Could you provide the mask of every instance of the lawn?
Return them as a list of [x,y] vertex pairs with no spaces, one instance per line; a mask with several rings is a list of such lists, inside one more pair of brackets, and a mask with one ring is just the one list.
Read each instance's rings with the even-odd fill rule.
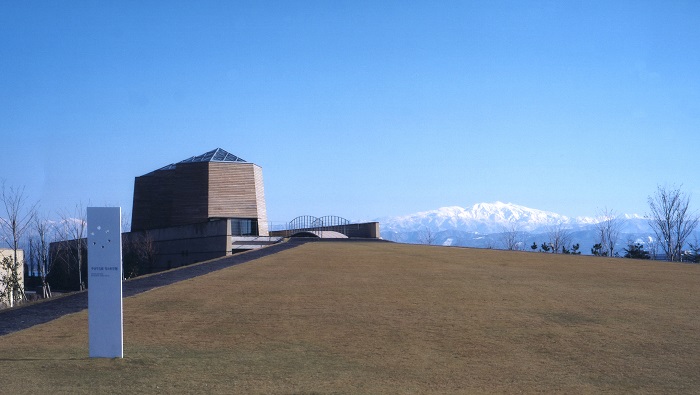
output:
[[533,253],[376,243],[311,243],[271,256],[124,299],[125,359],[88,359],[87,312],[78,313],[0,338],[0,393],[448,393],[541,392],[594,393],[605,392],[700,393],[700,265]]

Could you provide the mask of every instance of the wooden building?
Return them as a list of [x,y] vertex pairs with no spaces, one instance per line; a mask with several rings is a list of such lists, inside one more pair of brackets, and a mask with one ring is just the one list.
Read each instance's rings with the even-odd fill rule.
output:
[[[260,166],[246,161],[218,147],[217,149],[169,165],[135,178],[131,231],[122,235],[124,275],[130,277],[165,270],[234,254],[239,252],[262,247],[279,242],[282,237],[269,237],[262,171]],[[51,244],[52,251],[61,251],[51,255],[64,260],[69,259],[62,242]]]
[[268,236],[268,230],[262,171],[258,165],[248,162],[220,148],[167,166],[135,178],[131,231],[140,231],[198,224],[214,220],[226,219],[230,221],[231,234],[235,236]]

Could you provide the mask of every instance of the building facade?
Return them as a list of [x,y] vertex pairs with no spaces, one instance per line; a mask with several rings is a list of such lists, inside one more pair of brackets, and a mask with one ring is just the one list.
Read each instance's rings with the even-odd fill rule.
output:
[[131,232],[124,235],[125,251],[134,246],[139,250],[137,255],[150,256],[147,271],[159,271],[229,255],[240,251],[272,244],[281,238],[269,238],[262,170],[260,166],[246,161],[218,147],[217,149],[169,165],[135,178]]
[[135,178],[132,217],[132,231],[141,231],[204,223],[208,221],[224,219],[231,220],[231,234],[241,236],[268,236],[268,228],[263,181],[262,170],[260,166],[246,161],[221,149],[221,148],[164,167]]
[[[6,285],[11,272],[4,264],[0,266],[0,295],[5,295]],[[23,289],[24,287],[24,250],[17,250],[17,259],[19,263],[18,268],[18,279]],[[0,261],[6,262],[9,264],[14,264],[14,250],[9,248],[0,248]],[[0,298],[0,305],[4,304],[7,305],[12,305],[8,297]]]

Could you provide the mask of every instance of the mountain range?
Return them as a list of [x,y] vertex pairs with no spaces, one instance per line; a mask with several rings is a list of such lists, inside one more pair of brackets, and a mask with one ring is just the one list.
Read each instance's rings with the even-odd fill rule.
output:
[[[452,206],[401,216],[380,218],[381,234],[384,239],[403,242],[416,243],[426,242],[427,237],[433,244],[474,247],[498,248],[506,232],[517,231],[520,235],[522,249],[528,249],[533,242],[539,244],[548,241],[548,232],[554,227],[566,228],[570,233],[573,244],[579,243],[582,253],[590,253],[590,249],[597,243],[596,225],[605,219],[601,217],[578,217],[572,218],[552,212],[535,209],[511,203],[494,202],[474,204],[471,208]],[[648,220],[638,214],[625,214],[620,216],[622,223],[620,239],[618,245],[619,252],[631,242],[647,243],[653,239],[653,232],[648,224]]]

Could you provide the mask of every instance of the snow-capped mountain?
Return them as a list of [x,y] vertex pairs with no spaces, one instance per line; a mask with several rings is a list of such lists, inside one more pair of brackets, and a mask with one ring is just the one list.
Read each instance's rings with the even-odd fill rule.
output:
[[[539,243],[544,241],[546,233],[556,224],[568,229],[582,246],[589,249],[594,244],[595,234],[595,225],[605,218],[581,217],[572,218],[552,212],[535,209],[511,203],[494,202],[474,204],[470,209],[453,206],[402,216],[379,218],[383,239],[406,242],[423,242],[427,232],[436,244],[484,247],[497,246],[499,238],[504,232],[515,231],[522,233],[524,241],[530,245],[534,242]],[[626,234],[619,242],[627,242],[627,238],[634,240],[645,237],[651,232],[646,219],[636,214],[622,215],[623,223],[621,231]]]
[[553,225],[562,224],[575,228],[585,225],[590,225],[600,222],[594,218],[586,217],[571,218],[555,213],[526,207],[510,203],[494,202],[496,203],[478,203],[467,209],[457,206],[445,207],[433,210],[403,216],[383,218],[379,220],[383,230],[392,231],[409,231],[428,228],[434,231],[457,230],[482,233],[491,233],[502,232],[513,227],[521,231],[534,232]]

